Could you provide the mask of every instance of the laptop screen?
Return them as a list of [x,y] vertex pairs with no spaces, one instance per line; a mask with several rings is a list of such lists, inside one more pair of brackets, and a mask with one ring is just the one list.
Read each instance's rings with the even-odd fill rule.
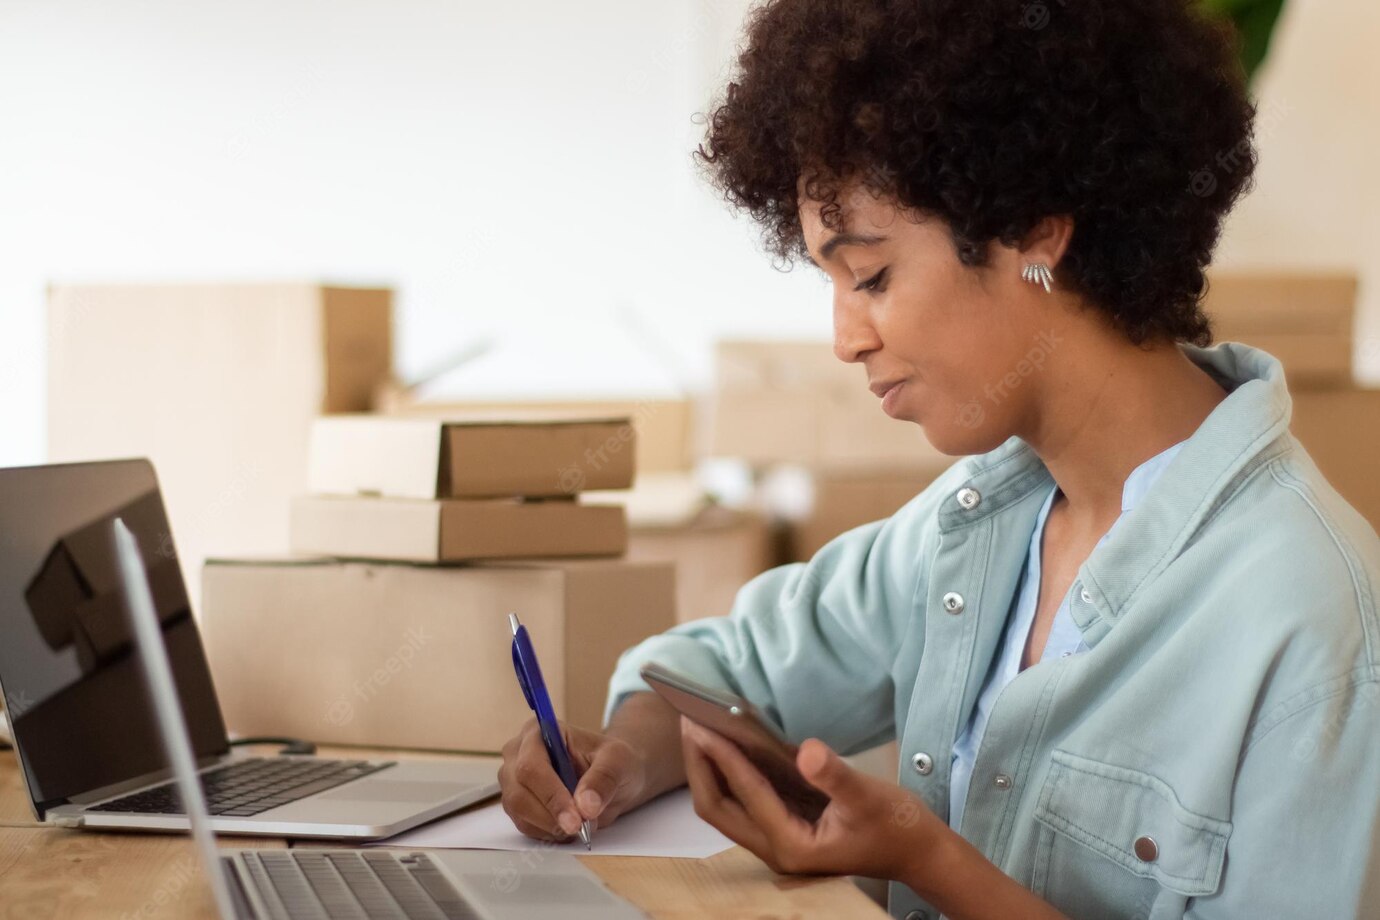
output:
[[197,627],[194,622],[153,467],[144,460],[0,469],[0,680],[16,746],[39,812],[88,791],[167,768],[150,697],[134,653],[111,536],[111,519],[120,516],[138,539],[181,703],[198,758],[227,752],[228,740]]

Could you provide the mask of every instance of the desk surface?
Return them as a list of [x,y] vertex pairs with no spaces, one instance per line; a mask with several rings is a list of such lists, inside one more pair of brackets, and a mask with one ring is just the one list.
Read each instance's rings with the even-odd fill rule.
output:
[[[188,837],[135,833],[96,833],[35,826],[13,751],[0,750],[0,898],[6,917],[41,918],[133,918],[151,920],[215,917]],[[708,859],[581,856],[582,860],[612,888],[658,920],[806,918],[884,918],[888,916],[846,878],[779,877],[746,850],[736,847]],[[221,846],[236,848],[288,846],[282,838],[221,837]],[[322,750],[328,756],[360,753],[338,748]],[[388,752],[369,751],[366,756],[380,756]],[[445,756],[407,753],[401,756]]]

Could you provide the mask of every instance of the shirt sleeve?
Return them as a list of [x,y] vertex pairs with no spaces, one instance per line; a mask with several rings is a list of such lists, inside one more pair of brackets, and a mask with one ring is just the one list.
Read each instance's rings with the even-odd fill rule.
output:
[[1233,798],[1232,825],[1221,888],[1216,894],[1191,901],[1184,916],[1190,920],[1225,920],[1246,917],[1380,918],[1380,744],[1380,675],[1373,674],[1366,680],[1337,688],[1319,687],[1318,698],[1272,726],[1250,746],[1240,766]]
[[626,694],[650,689],[637,673],[642,664],[654,661],[705,684],[732,692],[751,701],[794,742],[817,736],[846,754],[865,749],[895,737],[893,668],[905,638],[916,643],[915,630],[923,630],[921,574],[935,518],[936,482],[889,519],[851,530],[823,547],[810,562],[786,565],[761,574],[740,590],[729,616],[685,622],[624,652],[614,670],[604,717],[605,725]]

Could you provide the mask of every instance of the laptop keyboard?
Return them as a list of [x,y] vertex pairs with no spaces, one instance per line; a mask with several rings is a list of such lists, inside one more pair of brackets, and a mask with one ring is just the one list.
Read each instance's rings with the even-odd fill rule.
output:
[[[252,816],[393,766],[394,762],[372,763],[364,761],[294,758],[248,758],[199,774],[211,815],[230,817]],[[91,807],[88,811],[151,814],[186,814],[174,783],[166,783]]]
[[[424,853],[397,854],[383,851],[262,850],[241,852],[252,883],[267,903],[272,920],[322,920],[340,918],[363,920],[481,920],[479,913]],[[279,903],[275,904],[269,892],[275,893]]]

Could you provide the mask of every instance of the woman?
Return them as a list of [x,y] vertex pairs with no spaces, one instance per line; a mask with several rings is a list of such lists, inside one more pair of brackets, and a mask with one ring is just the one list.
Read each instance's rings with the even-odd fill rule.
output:
[[[810,562],[768,571],[741,590],[731,616],[685,624],[625,652],[614,675],[604,730],[568,729],[583,775],[573,799],[556,778],[530,725],[504,751],[503,804],[520,829],[536,837],[568,837],[585,817],[604,825],[653,796],[688,781],[700,815],[781,872],[845,873],[891,879],[890,912],[901,918],[1380,916],[1380,625],[1376,613],[1380,549],[1375,532],[1332,490],[1288,431],[1289,399],[1279,362],[1254,348],[1211,341],[1200,295],[1223,217],[1250,181],[1252,113],[1228,39],[1186,0],[1104,0],[1024,4],[991,0],[775,0],[752,13],[738,73],[712,114],[700,159],[728,200],[760,222],[775,256],[810,260],[832,281],[836,356],[862,366],[883,410],[961,460],[893,517],[837,537]],[[748,697],[800,745],[799,769],[833,801],[815,826],[792,817],[763,779],[726,740],[680,720],[636,675],[651,660]],[[856,774],[838,757],[897,737],[901,746],[899,784]]]

